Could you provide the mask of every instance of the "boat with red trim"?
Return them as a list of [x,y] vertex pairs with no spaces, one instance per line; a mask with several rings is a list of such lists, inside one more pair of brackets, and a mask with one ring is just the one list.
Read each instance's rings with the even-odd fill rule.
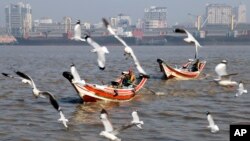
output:
[[175,68],[167,64],[167,63],[160,59],[157,59],[157,61],[159,64],[160,68],[163,73],[165,78],[167,79],[171,79],[184,80],[194,79],[198,78],[200,74],[203,70],[206,64],[206,61],[204,60],[200,61],[198,58],[196,61],[197,62],[189,60],[187,63],[178,68],[178,67]]
[[148,79],[149,77],[148,75],[140,74],[139,78],[137,78],[137,83],[127,87],[121,87],[119,88],[112,85],[103,85],[86,83],[84,84],[78,83],[74,83],[73,80],[74,78],[71,72],[65,72],[64,71],[63,76],[68,79],[80,97],[84,102],[95,102],[99,100],[111,101],[116,102],[120,102],[129,101],[133,99],[138,93],[139,91],[144,85]]

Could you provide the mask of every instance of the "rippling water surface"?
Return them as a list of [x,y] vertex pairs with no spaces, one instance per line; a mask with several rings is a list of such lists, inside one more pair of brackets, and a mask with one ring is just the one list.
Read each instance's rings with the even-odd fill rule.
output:
[[[122,47],[116,46],[108,47],[110,54],[106,55],[107,63],[105,71],[101,71],[97,68],[96,61],[96,55],[89,52],[92,47],[70,46],[0,46],[0,68],[1,72],[12,73],[16,70],[23,71],[31,76],[41,90],[50,91],[55,95],[64,111],[66,117],[70,119],[69,126],[69,130],[65,130],[62,125],[56,120],[60,117],[48,102],[48,99],[38,99],[34,98],[30,88],[18,81],[0,76],[0,139],[4,141],[14,140],[39,141],[76,141],[80,140],[93,141],[99,141],[106,140],[98,135],[104,129],[99,117],[100,112],[103,107],[109,112],[113,125],[116,127],[131,120],[131,114],[132,110],[139,110],[138,114],[144,122],[143,131],[134,127],[118,135],[122,140],[129,141],[141,140],[148,141],[156,140],[161,141],[222,141],[229,140],[229,127],[230,123],[250,121],[250,98],[249,94],[245,94],[235,99],[234,96],[237,88],[225,88],[217,86],[212,81],[213,77],[202,79],[186,81],[164,80],[161,79],[162,74],[156,61],[157,58],[161,58],[172,65],[177,64],[181,65],[186,59],[194,57],[194,48],[191,46],[133,46],[134,50],[137,56],[145,70],[151,77],[144,87],[154,91],[164,93],[164,95],[156,96],[146,89],[142,89],[139,95],[135,97],[132,101],[121,103],[116,103],[102,102],[81,104],[76,93],[69,83],[62,75],[62,71],[69,71],[71,62],[76,65],[82,77],[88,82],[101,84],[102,81],[108,83],[119,75],[121,71],[126,70],[134,64],[129,60],[125,60],[123,54]],[[215,75],[214,68],[222,59],[228,59],[228,72],[237,72],[240,73],[232,78],[237,81],[244,80],[246,89],[250,90],[250,58],[249,54],[250,50],[250,46],[205,46],[200,51],[200,56],[207,60],[207,64],[204,71],[205,74]],[[206,127],[208,124],[206,117],[206,111],[210,111],[221,130],[216,134],[211,134]]]

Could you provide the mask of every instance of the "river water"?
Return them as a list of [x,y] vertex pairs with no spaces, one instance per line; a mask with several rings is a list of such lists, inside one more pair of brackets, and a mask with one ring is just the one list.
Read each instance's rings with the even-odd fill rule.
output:
[[[154,140],[161,141],[224,141],[229,140],[229,124],[237,122],[250,122],[250,94],[245,94],[237,98],[234,97],[237,88],[225,88],[218,86],[212,82],[215,74],[214,69],[217,63],[224,59],[228,59],[228,72],[236,73],[240,73],[232,78],[237,81],[244,81],[246,89],[250,90],[250,60],[250,46],[205,46],[199,50],[199,56],[207,60],[207,64],[202,75],[207,74],[211,76],[203,79],[184,81],[168,80],[168,81],[161,79],[162,74],[156,61],[157,58],[161,58],[170,64],[175,65],[181,65],[189,58],[194,58],[194,48],[191,46],[133,46],[134,51],[144,69],[151,77],[145,85],[146,89],[142,89],[139,95],[129,102],[117,103],[102,102],[82,104],[78,96],[73,88],[68,81],[62,75],[62,71],[69,71],[71,63],[75,64],[81,76],[88,82],[101,84],[101,82],[108,83],[116,78],[121,72],[135,66],[130,60],[125,60],[123,54],[123,48],[120,46],[107,47],[111,53],[106,56],[107,62],[105,71],[100,71],[97,66],[96,59],[96,55],[90,52],[91,47],[87,46],[0,46],[0,71],[13,74],[17,70],[22,71],[31,76],[40,90],[49,91],[55,95],[66,116],[69,120],[69,129],[66,131],[62,124],[57,121],[59,114],[52,108],[47,99],[35,98],[32,94],[31,89],[26,84],[21,84],[19,80],[10,79],[0,76],[0,140],[7,141],[75,141],[81,140],[86,141],[101,141],[106,139],[98,135],[104,129],[99,117],[101,109],[104,108],[108,111],[114,127],[118,127],[123,124],[131,121],[131,111],[137,110],[140,117],[144,122],[142,131],[134,127],[125,131],[118,135],[122,140],[129,141],[135,141],[139,140],[150,141]],[[208,124],[206,117],[207,110],[213,115],[215,122],[220,128],[220,132],[213,134],[206,128]],[[164,94],[159,96],[154,95],[147,88]]]

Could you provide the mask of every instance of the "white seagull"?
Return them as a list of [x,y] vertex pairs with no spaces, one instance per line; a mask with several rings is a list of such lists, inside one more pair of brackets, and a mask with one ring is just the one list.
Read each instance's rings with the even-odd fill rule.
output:
[[108,50],[105,46],[101,46],[94,41],[89,37],[91,36],[87,35],[83,38],[81,36],[81,29],[80,20],[78,20],[74,28],[74,37],[72,37],[73,40],[82,41],[87,41],[89,45],[90,44],[94,49],[90,51],[96,53],[97,53],[97,62],[100,69],[103,70],[105,69],[105,54],[110,52]]
[[80,20],[78,20],[74,28],[74,35],[71,39],[71,40],[82,41],[87,41],[81,37],[81,31]]
[[103,17],[103,22],[105,26],[110,33],[111,34],[119,41],[123,44],[125,48],[124,49],[124,55],[128,57],[131,56],[134,61],[135,64],[138,71],[143,74],[146,75],[146,73],[141,66],[131,47],[129,47],[123,39],[122,39],[117,35],[109,24],[107,20],[104,18]]
[[24,73],[19,71],[16,72],[16,74],[21,77],[19,78],[20,77],[15,77],[5,73],[1,73],[5,76],[13,78],[21,79],[23,83],[27,83],[30,84],[33,90],[32,89],[33,94],[36,98],[40,97],[44,98],[49,97],[50,101],[50,102],[55,109],[59,112],[60,116],[59,122],[60,120],[66,128],[68,127],[66,123],[67,121],[68,123],[68,121],[63,114],[61,108],[55,98],[51,93],[45,91],[41,91],[38,89],[37,88],[34,82],[31,77]]
[[239,88],[237,89],[238,91],[235,96],[236,97],[237,97],[243,94],[243,93],[247,93],[248,92],[245,88],[244,90],[243,82],[241,80],[239,83]]
[[218,77],[216,80],[220,80],[221,78],[221,76],[228,75],[226,68],[227,70],[227,60],[222,60],[217,66],[216,64],[215,71],[217,73]]
[[64,125],[64,127],[68,128],[67,124],[68,120],[69,119],[66,119],[61,109],[61,108],[55,98],[54,95],[48,92],[41,92],[42,95],[49,97],[51,105],[59,112],[60,117],[61,118],[57,120],[63,123],[62,124]]
[[196,49],[195,58],[199,57],[198,56],[198,47],[202,47],[199,42],[195,39],[191,33],[190,33],[185,29],[180,29],[178,28],[174,30],[174,32],[179,33],[186,33],[188,37],[183,39],[185,40],[184,41],[188,43],[193,43],[195,45]]
[[84,85],[86,84],[85,80],[83,80],[81,79],[79,74],[74,64],[72,64],[71,67],[71,73],[73,77],[72,82],[73,83],[78,83]]
[[132,119],[131,123],[136,125],[138,128],[142,129],[141,125],[145,123],[144,122],[139,120],[139,117],[137,111],[133,111],[132,113],[133,121]]
[[212,130],[210,131],[213,133],[217,133],[219,130],[219,128],[215,123],[211,114],[209,113],[211,112],[207,112],[207,118],[209,125],[206,127]]
[[16,72],[16,74],[20,77],[16,77],[5,73],[2,73],[4,76],[17,79],[21,79],[22,83],[29,84],[32,88],[33,95],[37,98],[40,97],[45,98],[42,94],[41,96],[41,91],[37,88],[34,82],[31,77],[24,73],[19,71]]
[[[137,125],[139,125],[143,124],[143,121],[139,121],[139,117],[138,117],[137,113],[134,113],[135,114],[137,114],[133,116],[133,113],[132,112],[133,119],[133,121],[130,121],[132,122],[126,125],[121,126],[121,127],[114,130],[114,129],[109,119],[107,111],[104,109],[102,109],[101,113],[100,118],[104,126],[104,131],[100,132],[100,135],[106,137],[106,138],[111,140],[114,141],[120,141],[122,140],[115,135],[117,135],[122,131],[129,128],[135,126],[136,124],[139,128],[142,128]],[[135,116],[137,115],[137,117]]]
[[85,39],[88,43],[90,45],[95,49],[91,50],[91,52],[97,53],[97,62],[100,69],[103,70],[105,69],[105,63],[106,59],[105,58],[105,54],[109,53],[108,49],[104,46],[101,46],[97,43],[88,35],[87,36],[86,34]]
[[222,60],[221,63],[220,62],[217,66],[216,64],[215,70],[216,74],[217,72],[218,78],[214,79],[215,82],[222,86],[234,86],[238,84],[236,81],[232,81],[231,78],[232,75],[237,75],[237,73],[228,74],[226,68],[227,70],[227,60]]

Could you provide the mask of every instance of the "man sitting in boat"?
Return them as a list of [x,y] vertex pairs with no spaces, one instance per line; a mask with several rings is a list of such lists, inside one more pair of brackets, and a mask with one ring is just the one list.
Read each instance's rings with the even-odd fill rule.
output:
[[181,69],[186,69],[187,71],[194,72],[199,70],[199,66],[200,62],[199,59],[193,60],[194,59],[190,59],[189,58],[188,63],[187,63],[181,67],[183,68]]
[[198,71],[199,69],[199,63],[200,65],[199,59],[196,59],[196,60],[193,64],[190,70],[192,72]]
[[129,87],[134,85],[135,81],[135,76],[132,70],[129,70],[128,74],[127,72],[126,72],[123,78],[122,82],[122,86]]
[[120,77],[114,81],[111,82],[112,87],[122,88],[123,87],[133,87],[135,83],[136,78],[134,72],[131,70],[127,71],[123,71]]

